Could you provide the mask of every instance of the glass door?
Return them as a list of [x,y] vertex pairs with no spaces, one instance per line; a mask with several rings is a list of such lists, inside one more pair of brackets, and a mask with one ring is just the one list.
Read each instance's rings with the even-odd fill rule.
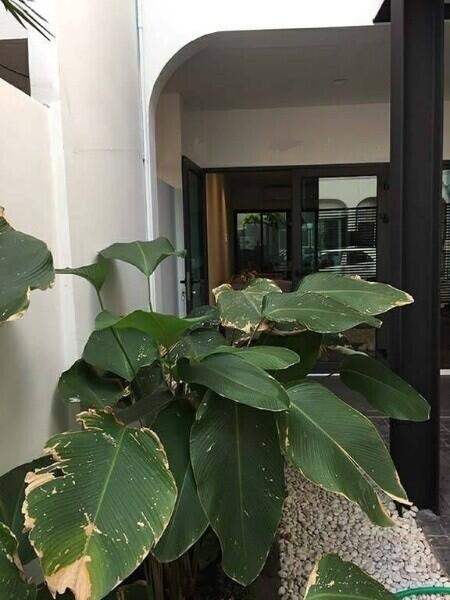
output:
[[186,305],[188,315],[192,310],[208,303],[208,279],[206,210],[205,177],[204,171],[197,165],[184,156],[182,163],[183,175],[183,203],[186,257],[185,262],[185,279],[180,283],[184,283],[186,292]]
[[[293,247],[293,263],[295,276],[294,290],[301,278],[313,272],[323,272],[357,276],[373,282],[379,277],[377,241],[378,237],[378,200],[380,188],[379,181],[380,174],[370,167],[366,168],[362,165],[356,166],[303,168],[296,169],[294,174],[293,223]],[[375,330],[362,327],[347,333],[351,342],[360,350],[371,353],[375,353]]]

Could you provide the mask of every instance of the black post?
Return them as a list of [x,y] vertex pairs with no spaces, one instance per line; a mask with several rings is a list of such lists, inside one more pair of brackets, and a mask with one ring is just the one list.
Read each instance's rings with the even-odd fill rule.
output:
[[438,513],[439,507],[439,323],[440,215],[443,149],[443,120],[444,0],[391,0],[391,157],[390,234],[391,280],[393,284],[409,292],[415,299],[414,304],[398,311],[391,318],[389,362],[393,368],[427,398],[432,408],[430,422],[417,424],[391,421],[391,451],[402,481],[411,499],[421,508],[428,508]]

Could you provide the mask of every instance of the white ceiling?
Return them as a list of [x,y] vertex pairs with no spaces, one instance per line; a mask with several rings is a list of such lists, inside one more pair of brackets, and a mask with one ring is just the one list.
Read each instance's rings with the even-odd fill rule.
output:
[[[209,45],[184,63],[172,76],[164,91],[181,93],[186,110],[217,110],[370,103],[389,102],[390,29],[388,25],[325,29],[226,33],[211,36]],[[446,95],[450,95],[450,61],[446,73]],[[447,42],[446,53],[450,57]]]

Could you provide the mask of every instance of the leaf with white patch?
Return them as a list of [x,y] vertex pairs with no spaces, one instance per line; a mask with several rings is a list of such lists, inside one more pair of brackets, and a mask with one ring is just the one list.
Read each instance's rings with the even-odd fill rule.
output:
[[23,572],[18,553],[18,548],[17,539],[8,527],[0,522],[0,598],[3,600],[35,600],[37,593],[36,586],[28,583]]
[[79,403],[82,409],[114,407],[125,392],[119,380],[100,376],[93,367],[83,360],[77,360],[69,369],[62,373],[59,380],[57,388],[57,394],[60,399],[67,403]]
[[35,554],[24,531],[24,518],[22,512],[22,507],[25,497],[25,478],[27,473],[32,470],[44,467],[49,464],[50,460],[47,456],[19,466],[0,477],[0,521],[9,527],[17,539],[20,559],[23,564],[27,564],[36,558]]
[[124,426],[110,413],[91,411],[79,414],[84,430],[57,435],[50,439],[46,451],[56,461],[50,467],[28,474],[24,508],[25,522],[32,544],[40,558],[43,571],[49,589],[54,594],[70,589],[77,600],[99,600],[136,569],[162,535],[169,521],[175,504],[177,492],[175,482],[169,470],[165,453],[157,436],[148,429],[137,429]]
[[354,309],[331,298],[310,292],[296,291],[282,294],[270,294],[265,298],[263,313],[266,319],[275,323],[283,323],[294,324],[298,327],[319,333],[338,333],[362,324],[366,324],[372,327],[381,327],[381,321],[369,315],[360,313]]
[[395,600],[396,596],[387,590],[378,582],[372,578],[353,563],[343,561],[338,555],[330,554],[322,557],[310,576],[304,600],[357,600]]
[[84,349],[82,358],[88,363],[100,369],[114,373],[129,381],[134,379],[139,369],[154,362],[159,356],[154,340],[140,331],[131,328],[119,330],[108,328],[98,331],[94,331],[89,338]]
[[54,278],[54,272],[52,255],[45,243],[36,238],[13,229],[4,217],[4,210],[0,207],[0,317],[0,324],[4,322],[18,319],[24,314],[29,305],[30,291],[38,289],[45,290],[53,284]]
[[358,276],[338,275],[340,274],[323,272],[309,275],[302,280],[298,289],[299,293],[315,293],[332,299],[348,306],[365,315],[379,315],[397,307],[401,307],[413,302],[413,298],[408,294],[385,283],[365,281]]
[[[260,278],[252,281],[243,290],[234,290],[230,284],[224,284],[213,290],[214,295],[218,306],[221,322],[224,327],[232,328],[242,331],[247,334],[251,334],[261,322],[262,318],[262,313],[263,301],[267,294],[272,293],[281,295],[282,291],[276,283],[269,279]],[[263,323],[259,328],[264,329]]]

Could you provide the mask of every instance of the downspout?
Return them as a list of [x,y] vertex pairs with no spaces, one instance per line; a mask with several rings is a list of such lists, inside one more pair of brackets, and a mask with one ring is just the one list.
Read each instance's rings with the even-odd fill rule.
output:
[[[143,16],[143,9],[142,0],[135,0],[136,23],[137,33],[138,75],[138,81],[140,98],[141,132],[141,154],[144,173],[144,198],[146,217],[146,235],[148,241],[156,237],[154,218],[152,207],[150,151],[149,120],[149,100],[146,96],[145,50],[144,45]],[[151,301],[153,306],[157,306],[157,302],[154,277],[153,276],[150,283]]]

